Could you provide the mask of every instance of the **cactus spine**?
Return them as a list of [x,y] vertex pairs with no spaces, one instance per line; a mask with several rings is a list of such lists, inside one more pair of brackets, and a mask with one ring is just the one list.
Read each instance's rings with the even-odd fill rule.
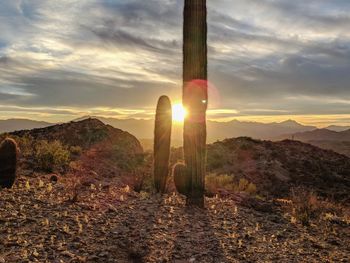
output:
[[164,193],[166,189],[166,185],[169,172],[170,145],[171,141],[172,117],[172,112],[170,99],[166,96],[161,96],[158,101],[156,112],[155,122],[154,141],[154,178],[155,188],[157,192]]
[[190,188],[187,198],[187,205],[204,206],[204,188],[206,168],[206,113],[208,100],[207,81],[207,17],[206,0],[185,0],[184,12],[183,49],[183,105],[187,108],[188,114],[184,124],[184,150],[185,162]]
[[17,163],[18,157],[18,148],[16,143],[13,139],[7,138],[1,143],[0,148],[0,187],[5,188],[11,188],[13,185],[15,181],[16,177]]

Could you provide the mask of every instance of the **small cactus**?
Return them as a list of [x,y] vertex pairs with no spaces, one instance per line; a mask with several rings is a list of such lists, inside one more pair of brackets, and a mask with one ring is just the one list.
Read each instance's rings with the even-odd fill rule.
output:
[[172,117],[172,112],[170,99],[166,96],[161,96],[158,101],[156,112],[155,124],[154,141],[154,179],[155,187],[157,192],[164,193],[166,189],[166,185],[169,172],[170,145],[171,141]]
[[18,155],[18,148],[16,143],[13,139],[7,138],[1,143],[0,148],[0,187],[5,188],[11,188],[13,185],[15,181],[16,177],[17,163]]
[[187,196],[189,195],[190,191],[191,184],[190,183],[190,178],[188,175],[187,170],[185,164],[181,163],[178,163],[174,166],[173,171],[174,181],[176,188],[179,193],[184,195]]

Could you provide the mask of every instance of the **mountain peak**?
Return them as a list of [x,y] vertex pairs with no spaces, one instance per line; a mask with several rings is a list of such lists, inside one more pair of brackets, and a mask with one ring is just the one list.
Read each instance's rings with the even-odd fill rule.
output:
[[294,120],[290,119],[280,122],[280,124],[289,125],[296,125],[300,126],[301,124]]

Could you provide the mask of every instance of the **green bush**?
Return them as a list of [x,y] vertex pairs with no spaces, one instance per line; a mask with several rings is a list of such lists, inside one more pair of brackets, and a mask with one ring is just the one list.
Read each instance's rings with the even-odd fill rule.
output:
[[68,166],[70,159],[70,154],[69,150],[58,141],[49,142],[45,140],[43,140],[36,143],[34,155],[36,163],[36,168],[47,172],[51,172],[57,169],[62,169]]

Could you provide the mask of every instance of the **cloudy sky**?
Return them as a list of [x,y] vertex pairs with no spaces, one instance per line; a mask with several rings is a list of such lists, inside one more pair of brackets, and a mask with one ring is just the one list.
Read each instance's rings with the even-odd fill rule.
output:
[[[157,98],[163,94],[169,95],[174,102],[181,99],[182,51],[182,18],[183,0],[0,0],[0,119],[17,117],[51,121],[66,121],[86,114],[119,117],[152,118]],[[209,76],[211,85],[209,118],[220,120],[237,119],[263,121],[278,121],[291,118],[307,124],[325,125],[330,124],[350,124],[350,0],[208,0],[209,60]]]

